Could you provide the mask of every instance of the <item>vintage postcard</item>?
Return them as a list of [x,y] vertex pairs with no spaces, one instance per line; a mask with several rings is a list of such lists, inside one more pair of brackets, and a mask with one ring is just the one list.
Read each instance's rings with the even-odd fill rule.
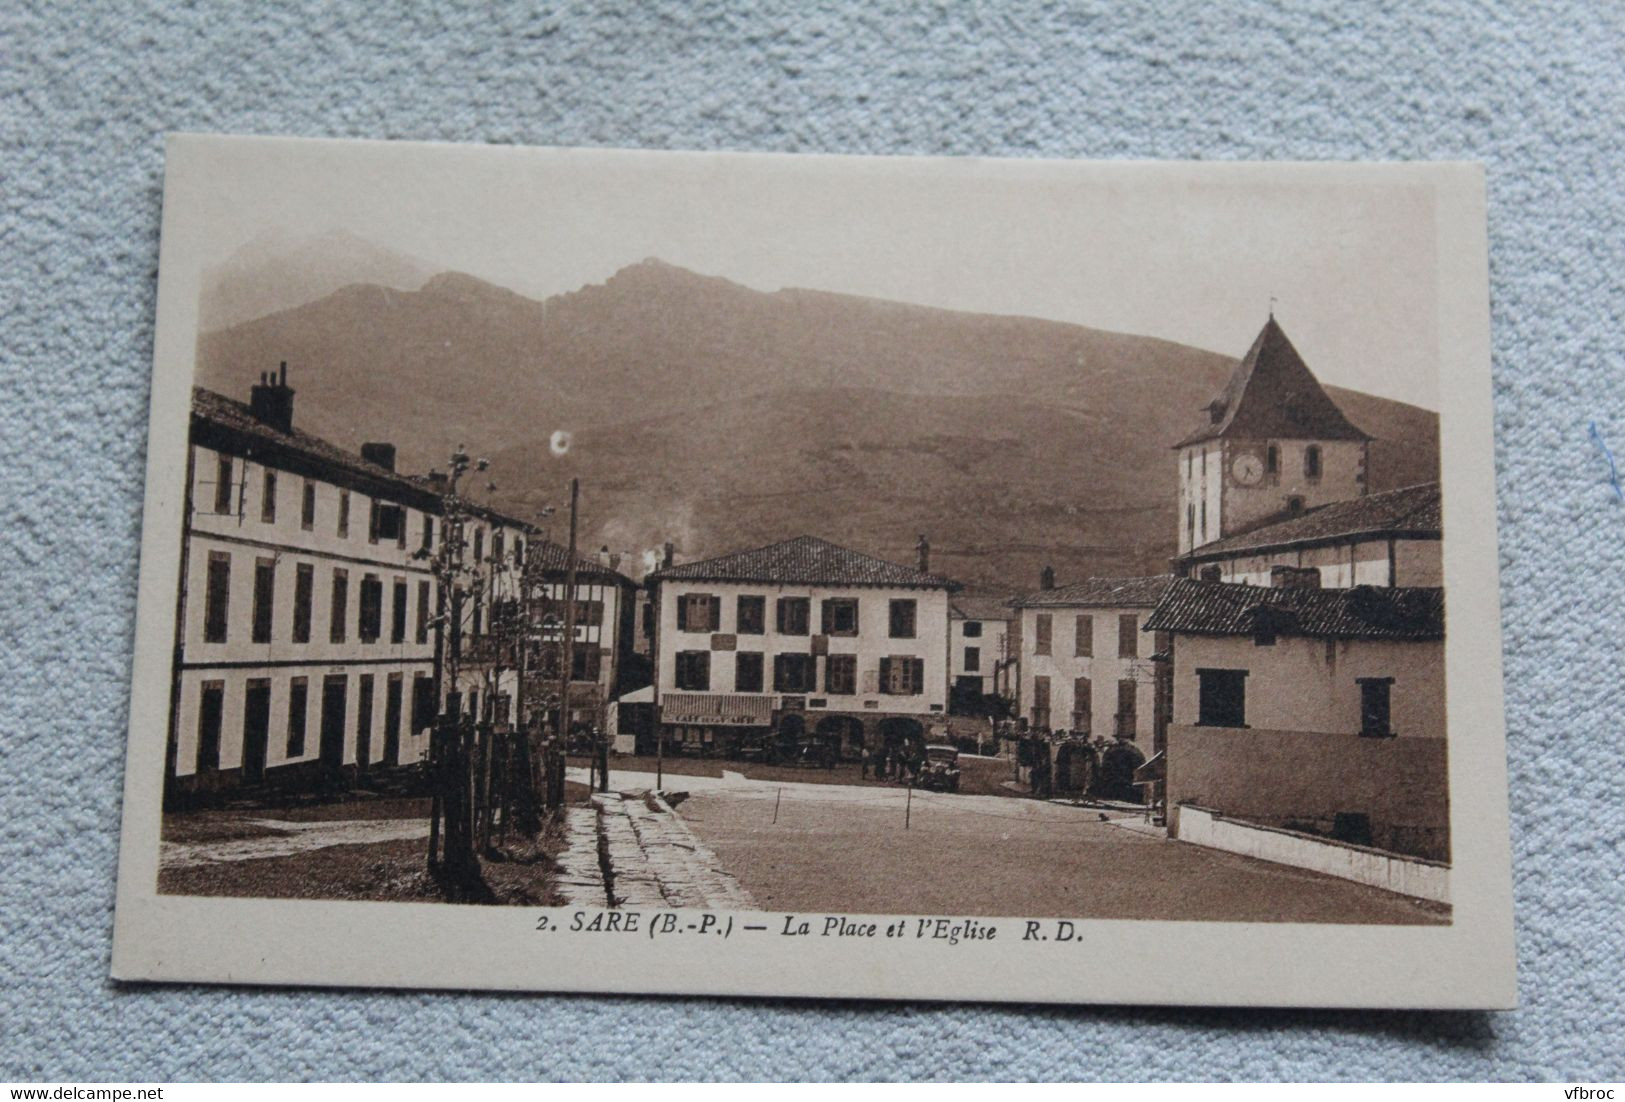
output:
[[1497,1008],[1515,1002],[1492,453],[1484,177],[1476,165],[1111,163],[643,152],[177,136],[168,147],[145,523],[113,975],[136,980],[1033,1001]]

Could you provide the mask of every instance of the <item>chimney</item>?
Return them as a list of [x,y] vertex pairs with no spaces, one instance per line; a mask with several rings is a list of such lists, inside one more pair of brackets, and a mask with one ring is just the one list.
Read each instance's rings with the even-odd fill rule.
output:
[[252,387],[250,397],[250,411],[252,416],[261,423],[285,433],[291,432],[294,390],[287,386],[287,364],[283,360],[280,365],[280,376],[274,373],[261,374],[260,382]]
[[610,569],[618,571],[623,558],[622,553],[611,553],[608,564]]
[[1055,588],[1055,572],[1053,566],[1047,565],[1041,570],[1040,581],[1040,589],[1045,590],[1051,590]]
[[449,483],[448,474],[432,468],[425,477],[431,489],[437,493],[443,493],[447,488]]
[[363,459],[376,465],[391,471],[395,471],[396,453],[396,448],[393,444],[385,442],[367,442],[362,444],[360,451]]
[[602,566],[608,566],[613,569],[611,562],[611,555],[607,545],[602,545],[597,555],[597,561]]
[[930,573],[930,545],[925,535],[920,533],[916,547],[918,558],[918,568],[921,573]]
[[669,568],[674,565],[675,546],[673,542],[668,541],[663,544],[663,555],[660,568],[665,569]]

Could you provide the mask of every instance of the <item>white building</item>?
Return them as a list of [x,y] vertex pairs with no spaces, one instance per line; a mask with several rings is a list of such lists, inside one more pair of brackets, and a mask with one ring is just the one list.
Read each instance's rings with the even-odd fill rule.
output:
[[729,752],[774,732],[780,739],[811,735],[836,745],[845,757],[857,756],[865,747],[923,737],[931,719],[947,711],[950,595],[957,584],[929,572],[927,560],[915,568],[888,562],[811,537],[801,537],[762,548],[664,568],[650,575],[657,626],[655,669],[657,719],[667,742],[705,752]]
[[1439,483],[1429,483],[1318,506],[1298,515],[1207,543],[1184,556],[1180,565],[1184,576],[1270,587],[1283,572],[1314,570],[1322,588],[1347,588],[1358,585],[1430,587],[1442,584],[1442,527]]
[[[194,392],[187,463],[167,761],[171,797],[259,783],[288,787],[328,783],[335,777],[416,762],[424,756],[441,689],[435,678],[437,647],[445,645],[438,588],[427,558],[443,540],[440,495],[430,482],[395,473],[393,446],[369,443],[360,456],[293,428],[293,396],[283,365],[281,376],[262,376],[247,405],[198,387]],[[501,562],[522,558],[526,527],[485,509],[470,521],[470,553],[484,559],[463,626],[471,644],[488,630],[491,605],[511,587]]]
[[1178,552],[1183,555],[1271,520],[1287,517],[1313,507],[1360,497],[1366,494],[1370,437],[1351,423],[1322,388],[1272,316],[1266,323],[1222,393],[1206,407],[1207,423],[1175,445],[1179,453]]
[[995,597],[960,594],[951,598],[949,611],[950,645],[950,686],[952,696],[968,701],[976,697],[1002,695],[1015,696],[1014,672],[1018,655],[1011,652],[1010,626],[1015,614],[1007,599]]
[[[620,558],[603,549],[595,558],[576,556],[574,635],[567,698],[570,704],[566,727],[604,727],[608,724],[607,705],[619,693],[642,686],[627,683],[628,660],[634,651],[638,586],[619,570]],[[526,710],[544,722],[546,730],[554,730],[561,693],[569,574],[569,549],[546,540],[532,539],[525,575],[530,608],[535,619],[531,630],[535,644],[527,667]]]
[[1148,750],[1153,746],[1156,715],[1156,652],[1166,646],[1143,631],[1148,616],[1173,579],[1169,574],[1136,578],[1093,578],[1071,585],[1041,589],[1014,601],[1020,618],[1020,714],[1037,731],[1069,732],[1081,736],[1132,740]]

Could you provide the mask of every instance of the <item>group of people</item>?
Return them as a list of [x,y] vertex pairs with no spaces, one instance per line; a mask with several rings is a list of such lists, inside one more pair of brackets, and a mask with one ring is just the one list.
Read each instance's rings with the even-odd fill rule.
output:
[[923,746],[914,742],[888,742],[865,751],[862,760],[862,776],[902,783],[915,783],[926,760]]

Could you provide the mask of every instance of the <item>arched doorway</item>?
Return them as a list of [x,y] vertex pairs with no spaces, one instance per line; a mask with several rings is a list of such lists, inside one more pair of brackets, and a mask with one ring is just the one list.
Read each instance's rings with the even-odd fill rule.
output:
[[832,715],[821,718],[815,729],[815,736],[828,746],[834,758],[838,760],[859,760],[865,752],[864,728],[861,721],[853,717]]
[[1141,798],[1140,792],[1134,785],[1134,771],[1146,761],[1145,756],[1132,743],[1120,740],[1105,750],[1101,757],[1092,794],[1104,799],[1139,802]]
[[1059,792],[1080,793],[1088,791],[1097,773],[1097,759],[1094,751],[1087,743],[1080,740],[1067,740],[1056,749],[1053,782],[1054,789]]

